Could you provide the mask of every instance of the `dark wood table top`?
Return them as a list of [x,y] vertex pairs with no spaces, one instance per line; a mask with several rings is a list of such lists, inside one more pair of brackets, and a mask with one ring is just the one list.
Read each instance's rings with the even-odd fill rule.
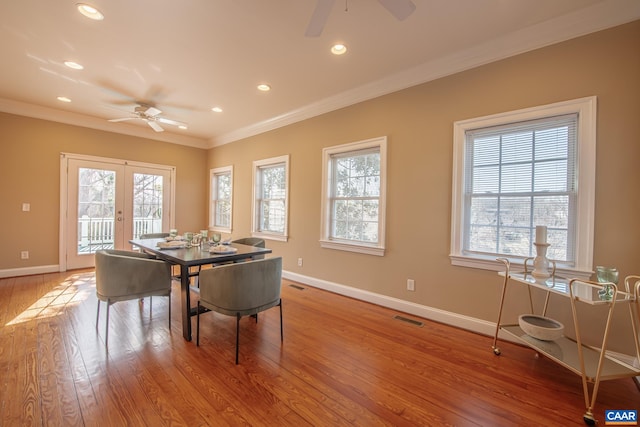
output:
[[128,242],[133,245],[152,253],[159,258],[171,263],[186,266],[193,266],[220,263],[245,259],[260,255],[268,254],[273,251],[268,248],[262,248],[246,245],[234,243],[228,245],[238,250],[236,252],[225,254],[219,254],[210,252],[208,247],[200,247],[161,249],[156,245],[160,242],[164,242],[163,238],[154,238],[152,239],[133,239]]

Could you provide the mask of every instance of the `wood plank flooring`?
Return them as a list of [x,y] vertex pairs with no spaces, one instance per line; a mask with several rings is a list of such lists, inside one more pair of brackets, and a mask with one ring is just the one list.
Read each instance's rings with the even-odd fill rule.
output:
[[[112,305],[108,350],[104,343],[104,305],[101,311],[99,330],[95,328],[96,304],[93,270],[0,279],[0,426],[10,426],[392,426],[581,426],[585,408],[580,378],[526,348],[501,342],[502,356],[492,354],[490,338],[429,321],[421,327],[393,318],[400,313],[305,286],[283,281],[284,343],[280,343],[278,308],[260,314],[258,323],[249,317],[241,320],[240,365],[234,365],[235,319],[209,312],[201,317],[201,345],[185,341],[181,336],[179,284],[174,282],[171,331],[167,321],[167,298],[154,297],[151,313],[148,300],[123,302]],[[602,382],[594,414],[603,426],[605,409],[640,409],[640,393],[631,379]]]

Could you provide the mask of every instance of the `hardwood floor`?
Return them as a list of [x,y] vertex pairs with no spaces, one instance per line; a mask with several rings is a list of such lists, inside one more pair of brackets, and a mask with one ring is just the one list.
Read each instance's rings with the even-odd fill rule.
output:
[[[167,327],[167,298],[154,297],[151,317],[148,300],[123,302],[111,306],[109,349],[104,346],[104,309],[98,331],[95,326],[96,302],[92,270],[0,279],[0,426],[38,425],[57,426],[162,426],[166,425],[203,426],[352,426],[581,426],[585,408],[580,378],[526,348],[501,342],[502,356],[493,355],[490,338],[429,321],[422,327],[393,318],[400,313],[287,281],[283,281],[284,344],[280,342],[278,308],[262,313],[257,324],[250,317],[241,320],[240,365],[234,365],[235,319],[209,312],[201,317],[201,346],[181,338],[179,284],[174,282],[171,331]],[[605,409],[640,409],[640,393],[631,379],[602,382],[594,414],[602,426]]]

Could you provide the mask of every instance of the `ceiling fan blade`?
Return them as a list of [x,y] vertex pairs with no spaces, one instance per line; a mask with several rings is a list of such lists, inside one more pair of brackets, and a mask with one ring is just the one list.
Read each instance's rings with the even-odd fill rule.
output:
[[379,3],[400,21],[402,21],[410,16],[416,9],[416,5],[410,0],[378,0]]
[[161,123],[176,126],[186,126],[186,123],[181,122],[169,119],[162,117],[156,117],[156,121],[160,122]]
[[146,121],[153,130],[157,132],[163,132],[164,130],[161,126],[154,121],[152,120],[146,120]]
[[162,111],[154,107],[149,107],[145,110],[144,114],[151,117],[157,116],[158,114],[162,113]]
[[131,117],[129,118],[125,118],[113,119],[107,120],[110,122],[119,122],[131,120],[137,119],[137,117]]
[[320,36],[324,28],[327,21],[335,0],[317,0],[315,8],[305,33],[305,36],[310,37],[316,37]]

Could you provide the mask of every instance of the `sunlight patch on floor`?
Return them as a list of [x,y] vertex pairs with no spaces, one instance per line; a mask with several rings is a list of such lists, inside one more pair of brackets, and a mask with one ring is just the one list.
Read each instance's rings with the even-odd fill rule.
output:
[[92,290],[95,285],[95,275],[92,273],[84,273],[80,274],[73,274],[57,285],[53,289],[33,303],[30,307],[26,309],[12,320],[4,326],[10,326],[37,319],[47,318],[56,316],[62,313],[67,307],[76,305],[85,300],[92,294]]

